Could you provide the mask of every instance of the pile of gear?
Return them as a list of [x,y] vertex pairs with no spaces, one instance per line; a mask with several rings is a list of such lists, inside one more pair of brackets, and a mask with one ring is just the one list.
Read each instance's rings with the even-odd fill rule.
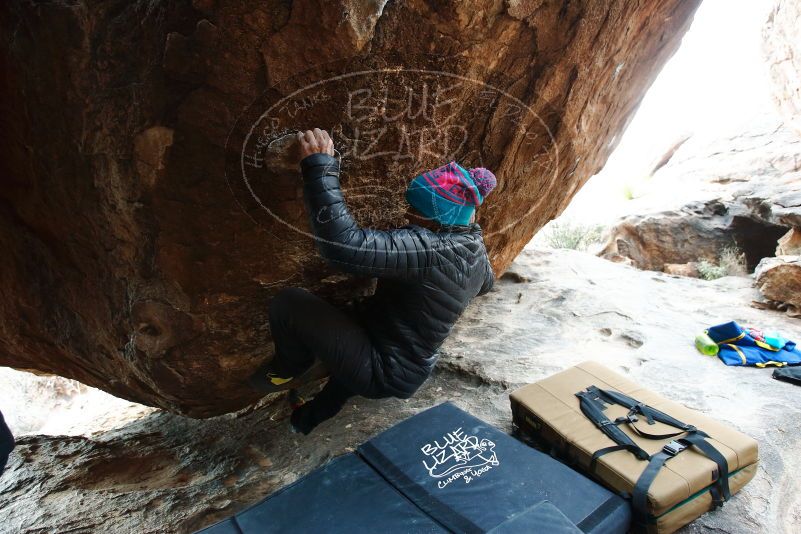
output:
[[796,343],[788,339],[778,332],[764,332],[758,328],[743,327],[733,321],[711,327],[695,338],[695,346],[703,355],[718,356],[723,363],[730,366],[776,367],[773,378],[801,386],[801,367],[792,367],[801,365],[801,350],[796,348]]

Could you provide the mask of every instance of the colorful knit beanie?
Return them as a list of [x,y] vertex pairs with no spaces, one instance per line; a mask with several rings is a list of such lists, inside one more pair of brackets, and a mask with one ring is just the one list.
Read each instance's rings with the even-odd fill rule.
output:
[[484,168],[475,168],[468,170],[453,161],[441,167],[421,174],[412,180],[406,192],[406,198],[410,205],[426,217],[436,221],[443,225],[467,225],[477,206],[481,205],[484,199],[496,186],[496,178],[492,172]]

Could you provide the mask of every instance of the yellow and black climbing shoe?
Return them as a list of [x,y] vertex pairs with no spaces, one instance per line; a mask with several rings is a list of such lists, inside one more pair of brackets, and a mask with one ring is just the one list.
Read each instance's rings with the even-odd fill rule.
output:
[[264,394],[276,392],[286,389],[285,385],[292,381],[295,377],[281,377],[267,364],[260,367],[248,380],[251,387]]

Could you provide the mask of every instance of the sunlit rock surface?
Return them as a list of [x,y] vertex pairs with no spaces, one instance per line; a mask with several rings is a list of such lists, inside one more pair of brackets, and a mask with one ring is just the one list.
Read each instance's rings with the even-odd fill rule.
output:
[[765,55],[769,66],[775,102],[790,125],[801,133],[801,4],[793,0],[774,0],[773,9],[764,28],[763,34]]
[[601,256],[617,261],[626,260],[639,268],[662,271],[672,264],[684,264],[701,260],[717,263],[721,252],[726,248],[735,247],[745,254],[747,272],[752,272],[761,259],[775,255],[779,239],[795,227],[801,226],[801,136],[777,118],[770,117],[747,122],[746,127],[712,139],[706,137],[692,138],[681,145],[663,166],[651,177],[652,189],[642,201],[633,201],[632,215],[623,218],[609,230]]
[[774,302],[778,305],[784,304],[790,314],[801,317],[801,256],[795,255],[793,256],[780,256],[763,259],[756,268],[755,275],[756,286],[765,300]]

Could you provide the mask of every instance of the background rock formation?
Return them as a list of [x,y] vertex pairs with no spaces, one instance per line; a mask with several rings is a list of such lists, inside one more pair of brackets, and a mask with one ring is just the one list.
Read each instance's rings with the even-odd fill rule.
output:
[[785,311],[793,317],[801,317],[801,255],[783,255],[762,259],[755,271],[755,283],[763,298],[773,307]]
[[[402,224],[402,184],[420,167],[450,156],[494,168],[501,184],[480,216],[495,269],[502,272],[538,229],[561,211],[587,178],[600,169],[649,83],[679,43],[699,0],[571,2],[477,0],[445,2],[358,0],[237,1],[218,3],[213,0],[159,2],[114,0],[108,2],[36,3],[11,0],[0,5],[3,141],[0,145],[0,247],[0,364],[68,376],[129,399],[199,418],[232,411],[256,400],[241,382],[270,353],[266,309],[271,295],[285,285],[299,285],[341,301],[370,290],[366,283],[333,273],[315,255],[311,239],[285,226],[303,228],[304,214],[295,179],[272,161],[259,165],[252,184],[232,176],[248,138],[243,133],[258,114],[309,83],[352,72],[397,68],[445,71],[477,82],[451,84],[446,116],[462,128],[463,144],[429,151],[424,139],[444,123],[421,124],[419,115],[408,119],[420,145],[417,158],[365,157],[355,141],[367,129],[380,130],[383,106],[355,118],[349,105],[354,91],[369,90],[373,96],[398,85],[384,75],[363,79],[345,78],[283,109],[283,128],[257,140],[253,158],[269,157],[282,133],[318,125],[335,131],[345,161],[345,187],[360,221],[376,225]],[[424,76],[406,70],[395,76],[419,98]],[[510,109],[521,113],[516,128],[510,127]],[[483,103],[482,82],[495,89]]]
[[792,0],[776,0],[771,14],[763,31],[765,53],[770,69],[775,101],[780,110],[791,125],[801,132],[801,40],[799,35],[801,26],[801,4]]
[[[652,177],[655,189],[649,196],[659,209],[644,204],[638,214],[625,217],[610,230],[604,247],[600,254],[609,259],[628,262],[642,269],[666,271],[676,269],[675,265],[705,260],[716,264],[719,255],[726,247],[735,246],[745,254],[746,266],[750,273],[763,258],[774,256],[779,239],[791,229],[801,225],[801,137],[775,117],[749,123],[747,129],[711,139],[701,137],[688,139]],[[672,197],[676,205],[667,207],[662,199]]]

